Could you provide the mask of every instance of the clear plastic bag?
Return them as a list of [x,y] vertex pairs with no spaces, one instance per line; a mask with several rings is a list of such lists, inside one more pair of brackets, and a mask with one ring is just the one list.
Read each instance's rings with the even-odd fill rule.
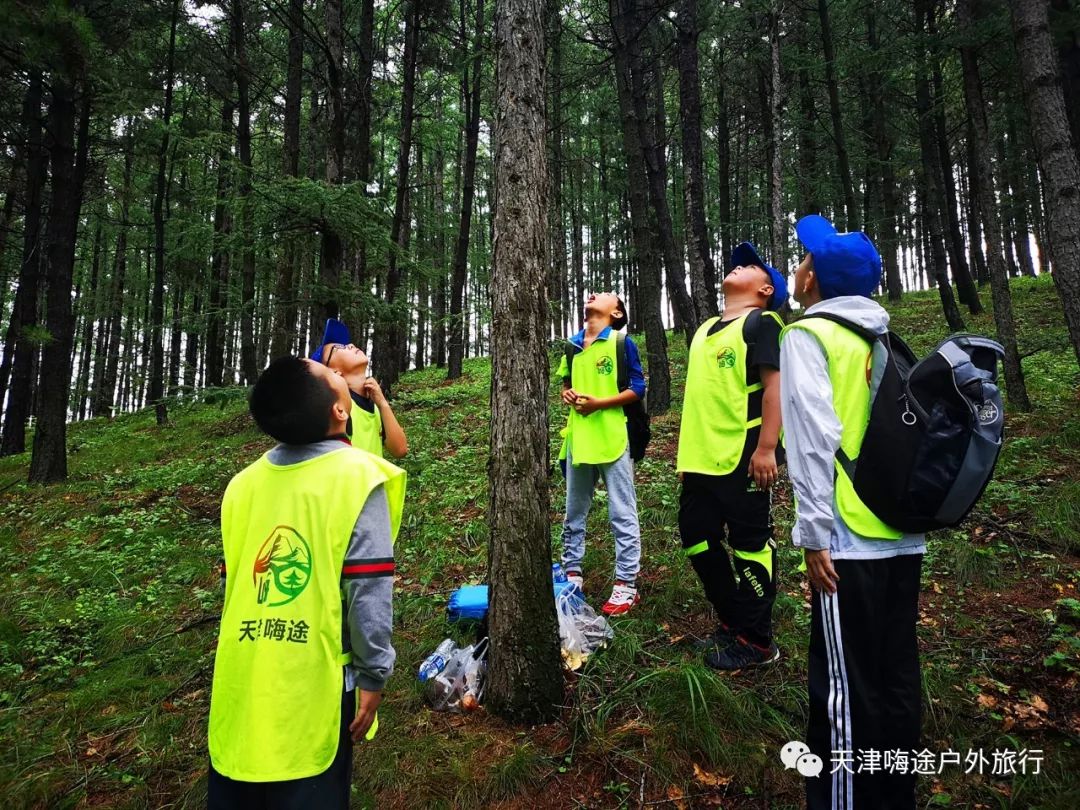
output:
[[588,605],[575,590],[561,593],[556,599],[556,604],[562,653],[566,667],[573,671],[577,670],[593,652],[602,647],[613,637],[614,633],[606,618]]
[[448,659],[446,665],[440,673],[426,683],[425,693],[428,701],[434,710],[455,712],[470,711],[478,707],[482,700],[486,680],[487,664],[486,659],[488,640],[485,638],[476,644],[454,650]]

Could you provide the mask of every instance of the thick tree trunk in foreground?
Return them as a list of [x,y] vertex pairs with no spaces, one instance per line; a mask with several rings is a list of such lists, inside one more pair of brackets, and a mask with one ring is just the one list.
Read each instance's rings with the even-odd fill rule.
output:
[[843,124],[835,62],[836,57],[828,6],[828,0],[818,0],[818,11],[821,29],[823,53],[825,62],[825,74],[829,100],[834,142],[836,147],[838,171],[844,198],[845,211],[844,230],[851,231],[858,230],[859,226],[858,210],[855,204],[853,184]]
[[1012,20],[1024,84],[1032,137],[1036,146],[1046,200],[1048,234],[1053,265],[1053,276],[1062,301],[1074,352],[1080,362],[1080,163],[1072,140],[1053,46],[1048,26],[1046,0],[1011,0]]
[[491,417],[489,484],[490,669],[487,704],[493,714],[522,723],[554,719],[563,695],[563,679],[551,585],[548,470],[547,252],[547,232],[543,0],[499,0],[496,9],[497,108],[494,136],[497,193],[493,293]]
[[[970,153],[977,176],[970,179],[977,192],[982,224],[985,228],[988,248],[987,258],[997,335],[1005,350],[1004,371],[1009,404],[1017,411],[1029,411],[1031,407],[1025,385],[1017,342],[1007,273],[1002,253],[1003,245],[997,211],[993,174],[990,159],[988,127],[985,115],[986,108],[978,66],[975,43],[967,40],[961,48],[961,55],[965,103],[970,125],[970,134],[974,140]],[[971,37],[974,26],[974,0],[957,0],[957,18],[965,36]]]

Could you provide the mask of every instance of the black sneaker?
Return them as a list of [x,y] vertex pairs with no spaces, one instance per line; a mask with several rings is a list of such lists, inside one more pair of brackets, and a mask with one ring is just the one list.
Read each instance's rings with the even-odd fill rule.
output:
[[768,650],[749,643],[738,637],[734,642],[725,648],[712,650],[705,654],[704,662],[708,667],[723,671],[732,671],[769,664],[778,660],[780,656],[779,649],[775,643],[770,643]]
[[722,650],[734,643],[737,637],[736,633],[725,624],[720,623],[710,635],[704,638],[694,640],[694,646],[703,650],[709,650],[713,649]]

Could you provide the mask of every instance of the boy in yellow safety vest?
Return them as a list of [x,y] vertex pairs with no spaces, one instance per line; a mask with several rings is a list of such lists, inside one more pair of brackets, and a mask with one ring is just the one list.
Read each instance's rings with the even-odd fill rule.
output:
[[311,360],[285,356],[273,361],[254,384],[249,408],[258,426],[280,443],[232,479],[222,501],[222,534],[227,575],[213,680],[209,724],[208,808],[232,808],[347,808],[349,804],[353,742],[374,735],[383,687],[393,668],[392,621],[393,541],[400,524],[406,473],[383,459],[351,446],[344,434],[352,403],[344,377]]
[[926,536],[899,532],[878,519],[859,498],[839,456],[856,459],[869,421],[871,395],[888,350],[829,318],[838,317],[877,336],[886,332],[890,315],[870,297],[881,281],[881,259],[869,238],[861,232],[841,233],[820,215],[809,215],[796,224],[797,235],[808,252],[795,273],[794,298],[807,309],[803,317],[786,327],[781,338],[781,400],[788,468],[797,505],[792,537],[794,544],[803,549],[808,578],[814,590],[808,663],[809,709],[806,745],[825,764],[822,772],[806,779],[807,808],[915,808],[915,772],[911,769],[868,768],[858,759],[896,750],[910,752],[919,748],[921,683],[916,632],[921,565]]
[[[731,268],[723,280],[724,308],[722,314],[703,323],[691,341],[676,466],[681,482],[679,522],[682,545],[718,617],[718,626],[706,643],[705,664],[717,670],[734,670],[777,661],[780,652],[773,641],[771,617],[776,592],[775,577],[776,548],[772,536],[770,488],[777,479],[777,448],[780,426],[779,336],[783,324],[776,312],[787,300],[786,279],[762,259],[752,244],[746,242],[737,246],[731,255]],[[724,549],[725,529],[732,556]]]
[[615,293],[592,293],[585,302],[585,327],[570,339],[568,349],[574,358],[571,365],[563,355],[557,374],[563,381],[562,399],[570,409],[564,444],[567,488],[562,564],[569,581],[582,587],[586,521],[597,482],[602,478],[607,489],[609,517],[615,538],[615,581],[611,595],[601,609],[608,615],[619,615],[630,610],[639,600],[636,581],[640,565],[641,543],[633,473],[624,407],[644,397],[646,385],[636,344],[627,336],[624,343],[629,388],[618,390],[619,342],[616,332],[627,324],[626,307]]
[[346,432],[354,446],[382,456],[384,448],[391,457],[401,459],[408,453],[406,437],[381,387],[375,378],[368,376],[369,357],[352,343],[348,328],[340,320],[328,319],[325,326],[323,340],[311,355],[311,359],[323,364],[343,377],[349,388],[352,406]]

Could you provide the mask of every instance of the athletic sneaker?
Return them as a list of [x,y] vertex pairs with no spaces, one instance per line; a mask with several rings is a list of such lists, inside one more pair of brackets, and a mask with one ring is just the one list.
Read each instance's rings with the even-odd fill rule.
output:
[[779,659],[780,653],[777,645],[773,643],[766,649],[750,643],[740,637],[724,649],[719,648],[709,651],[704,658],[704,663],[711,668],[724,671],[731,671],[773,663]]
[[694,639],[694,645],[700,649],[710,649],[723,650],[735,642],[737,637],[735,631],[730,628],[721,621],[713,632],[703,639]]
[[613,588],[611,595],[608,600],[602,607],[602,611],[609,616],[620,615],[627,612],[640,601],[636,587],[618,583]]
[[566,574],[567,580],[571,585],[575,585],[579,592],[583,593],[583,575],[579,572],[569,572]]

